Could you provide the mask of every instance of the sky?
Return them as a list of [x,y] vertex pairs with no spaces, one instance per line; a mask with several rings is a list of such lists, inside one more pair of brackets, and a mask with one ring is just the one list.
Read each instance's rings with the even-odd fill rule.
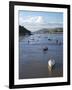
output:
[[34,32],[44,28],[52,28],[63,27],[63,13],[61,12],[51,12],[37,11],[30,11],[20,10],[18,14],[19,14],[19,25],[23,26],[32,32]]

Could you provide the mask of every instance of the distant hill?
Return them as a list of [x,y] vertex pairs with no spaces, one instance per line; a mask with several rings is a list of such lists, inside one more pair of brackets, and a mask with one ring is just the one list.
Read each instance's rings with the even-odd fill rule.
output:
[[19,25],[19,36],[27,35],[31,35],[31,32],[24,27]]
[[39,30],[33,33],[38,34],[51,33],[63,33],[63,28],[44,28]]

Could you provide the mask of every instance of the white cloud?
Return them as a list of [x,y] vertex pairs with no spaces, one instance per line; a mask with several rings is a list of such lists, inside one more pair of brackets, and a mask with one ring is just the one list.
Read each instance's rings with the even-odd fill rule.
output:
[[39,30],[43,28],[51,28],[58,27],[62,27],[62,25],[57,23],[49,23],[51,22],[48,23],[46,22],[44,17],[42,16],[27,16],[23,17],[19,17],[19,25],[21,25],[25,27],[29,30],[33,32]]
[[42,16],[38,16],[36,22],[37,23],[41,24],[44,23],[44,20]]
[[29,16],[25,17],[20,17],[19,20],[19,24],[22,25],[26,23],[30,23],[37,24],[35,23],[39,24],[43,24],[44,22],[44,18],[41,16],[34,16],[32,17]]

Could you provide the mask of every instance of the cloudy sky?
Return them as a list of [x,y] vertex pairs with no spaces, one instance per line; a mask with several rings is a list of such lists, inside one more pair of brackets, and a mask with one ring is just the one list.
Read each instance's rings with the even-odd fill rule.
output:
[[63,27],[63,13],[59,12],[39,12],[35,11],[37,12],[33,11],[28,11],[20,10],[19,13],[19,25],[23,26],[29,30],[33,32],[39,30],[43,28],[52,28],[59,27]]

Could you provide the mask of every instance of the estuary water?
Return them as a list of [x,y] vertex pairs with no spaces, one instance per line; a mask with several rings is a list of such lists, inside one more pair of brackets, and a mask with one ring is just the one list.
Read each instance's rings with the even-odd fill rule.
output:
[[[20,36],[19,39],[19,79],[23,79],[36,78],[47,78],[58,77],[62,77],[63,75],[63,34],[34,34],[32,35],[24,37],[26,36]],[[55,61],[55,65],[52,70],[49,70],[48,65],[48,60],[50,59],[54,59]],[[47,48],[47,50],[44,50],[44,48]]]

